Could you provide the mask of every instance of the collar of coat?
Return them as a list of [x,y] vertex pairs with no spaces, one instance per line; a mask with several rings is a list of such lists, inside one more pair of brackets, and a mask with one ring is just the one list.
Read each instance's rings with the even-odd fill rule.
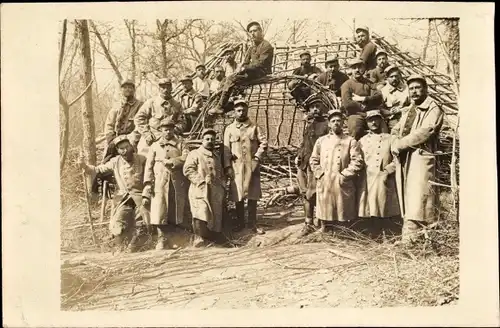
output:
[[214,155],[213,151],[207,149],[203,146],[200,146],[199,149],[200,153],[201,153],[206,156],[210,157],[214,157]]
[[425,110],[429,109],[430,106],[433,101],[428,95],[426,98],[421,104],[416,106],[416,107],[420,109]]
[[197,95],[197,92],[193,89],[189,90],[191,91],[184,91],[181,96],[182,97],[188,96],[189,97],[193,97]]
[[167,100],[163,98],[162,98],[159,94],[156,99],[157,104],[161,106],[164,106],[166,104],[170,105],[172,101],[174,101],[173,97],[168,100]]
[[393,86],[389,84],[386,85],[388,85],[388,89],[389,93],[394,93],[396,90],[402,92],[405,90],[405,84],[401,81],[399,85],[396,87]]
[[236,128],[241,128],[242,126],[249,127],[251,124],[251,122],[248,118],[246,121],[240,122],[235,120],[235,124]]
[[175,137],[170,140],[168,140],[163,137],[159,140],[159,142],[160,146],[165,147],[163,146],[170,145],[176,147],[178,143],[178,139]]
[[123,97],[121,102],[122,106],[126,105],[127,103],[129,106],[133,106],[137,101],[138,100],[134,97],[131,101],[127,101],[127,98]]

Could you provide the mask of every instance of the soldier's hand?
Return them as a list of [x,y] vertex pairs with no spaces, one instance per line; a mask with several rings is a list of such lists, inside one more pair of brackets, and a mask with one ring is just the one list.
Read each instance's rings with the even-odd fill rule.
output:
[[231,180],[234,180],[235,176],[234,171],[231,167],[227,167],[229,168],[226,168],[225,173]]
[[171,159],[165,159],[163,162],[165,166],[170,167],[172,167],[174,163],[173,162]]
[[145,139],[146,142],[148,146],[151,146],[155,140],[154,136],[152,135],[154,134],[150,134],[146,136]]
[[294,162],[296,166],[299,166],[300,164],[300,160],[298,156],[296,158],[295,156]]
[[252,158],[251,166],[252,172],[256,170],[259,165],[259,160],[254,158],[253,160]]
[[149,206],[150,202],[151,201],[147,198],[143,198],[142,201],[142,206],[145,207]]
[[212,177],[210,174],[205,177],[205,182],[207,185],[212,184]]
[[85,169],[87,165],[86,164],[85,159],[83,155],[84,154],[80,154],[78,160],[78,164],[79,168],[84,169]]
[[352,95],[352,100],[358,102],[363,102],[365,99],[365,97],[359,96],[355,94]]

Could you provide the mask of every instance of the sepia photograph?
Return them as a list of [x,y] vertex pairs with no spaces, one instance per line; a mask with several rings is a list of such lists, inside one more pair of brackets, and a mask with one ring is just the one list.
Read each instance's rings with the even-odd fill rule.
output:
[[156,1],[119,3],[1,4],[2,154],[2,294],[5,325],[13,327],[133,327],[410,326],[499,326],[500,320],[498,261],[498,226],[495,147],[494,5],[472,3],[337,1]]
[[381,19],[366,23],[357,19],[323,23],[309,19],[283,19],[213,21],[204,19],[143,21],[127,19],[119,21],[69,20],[61,21],[59,62],[61,203],[61,308],[65,310],[125,310],[171,308],[196,309],[224,308],[437,306],[454,305],[459,299],[459,159],[460,19],[431,17],[415,19]]

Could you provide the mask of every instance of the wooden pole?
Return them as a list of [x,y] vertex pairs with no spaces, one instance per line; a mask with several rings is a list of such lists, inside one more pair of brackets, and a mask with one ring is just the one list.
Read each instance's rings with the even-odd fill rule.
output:
[[107,191],[108,181],[105,180],[103,183],[102,194],[102,203],[100,217],[100,221],[103,222],[104,222],[107,199],[106,195]]
[[86,196],[88,216],[88,218],[90,226],[91,234],[94,245],[97,244],[95,235],[94,228],[92,220],[91,209],[89,194],[87,181],[86,177],[85,170],[82,170],[82,177],[84,184]]

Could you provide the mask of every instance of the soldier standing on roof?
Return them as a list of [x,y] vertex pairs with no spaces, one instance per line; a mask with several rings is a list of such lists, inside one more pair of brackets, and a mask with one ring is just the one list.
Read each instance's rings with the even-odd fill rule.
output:
[[374,69],[377,65],[376,55],[377,47],[371,40],[370,42],[369,33],[369,28],[365,26],[361,26],[356,28],[355,33],[356,31],[356,41],[361,51],[359,58],[364,62],[366,70],[370,70]]
[[144,103],[135,116],[134,121],[137,131],[142,135],[138,145],[138,153],[147,156],[151,144],[160,138],[161,134],[159,130],[159,125],[162,120],[171,117],[175,125],[175,134],[180,135],[186,128],[187,123],[185,117],[182,112],[182,105],[172,97],[172,83],[170,79],[164,78],[159,80],[158,84],[160,88],[160,94],[157,96],[149,99]]
[[226,174],[231,180],[230,189],[230,193],[232,200],[236,202],[236,208],[238,219],[236,226],[237,231],[244,227],[245,209],[245,199],[247,199],[247,204],[248,216],[247,227],[258,234],[264,234],[263,230],[257,228],[257,202],[261,196],[260,169],[260,163],[264,154],[267,149],[267,139],[261,128],[251,121],[248,117],[248,105],[244,99],[235,100],[234,108],[235,116],[235,121],[226,127],[224,134],[224,167]]
[[183,221],[185,213],[186,201],[189,183],[182,173],[182,168],[188,154],[188,150],[182,140],[174,135],[175,124],[170,117],[161,121],[159,128],[162,134],[159,140],[151,145],[147,158],[144,177],[145,193],[152,195],[151,208],[151,224],[158,228],[158,242],[156,246],[156,250],[162,250],[166,248],[166,230],[168,223],[176,225],[180,225]]
[[396,166],[396,180],[400,206],[404,221],[403,225],[402,244],[409,244],[422,237],[420,233],[437,220],[438,196],[438,188],[430,183],[435,180],[436,172],[436,153],[439,141],[438,137],[443,121],[444,114],[440,106],[428,96],[426,79],[419,75],[413,75],[408,78],[407,82],[412,104],[404,111],[401,119],[391,132],[397,137],[391,145],[392,154],[397,157]]
[[341,97],[341,85],[350,78],[345,74],[339,70],[340,66],[338,58],[338,55],[335,54],[327,59],[325,63],[326,71],[317,77],[317,81],[331,90],[334,91],[337,97]]
[[222,114],[226,111],[232,110],[226,108],[228,102],[231,94],[230,94],[234,86],[245,82],[247,83],[251,81],[265,76],[272,73],[272,66],[274,51],[274,49],[270,43],[264,39],[262,28],[258,22],[252,22],[247,25],[247,31],[251,36],[253,43],[247,53],[239,71],[232,75],[230,75],[225,79],[221,89],[222,90],[221,97],[216,107],[209,110],[209,113],[213,115]]
[[369,79],[376,85],[376,88],[380,90],[385,84],[386,80],[386,76],[385,69],[389,64],[388,63],[387,53],[383,50],[378,50],[376,54],[376,58],[377,66],[373,69],[368,72]]
[[136,98],[135,93],[136,89],[133,80],[125,80],[121,85],[122,97],[120,106],[112,108],[108,113],[105,123],[104,132],[108,146],[104,158],[103,162],[107,162],[112,157],[116,156],[116,149],[112,142],[115,137],[122,135],[128,135],[131,142],[134,147],[137,147],[137,143],[139,142],[140,135],[135,131],[134,118],[137,112],[144,102]]
[[179,81],[182,83],[183,89],[179,95],[178,100],[181,104],[184,116],[186,119],[186,129],[182,132],[189,132],[201,111],[203,104],[203,97],[193,89],[193,81],[190,76],[186,76]]
[[310,166],[309,161],[314,145],[317,139],[322,136],[328,134],[328,120],[322,114],[321,105],[320,101],[315,101],[308,106],[308,117],[301,144],[295,162],[298,170],[297,175],[299,183],[299,188],[304,199],[305,224],[301,232],[301,236],[305,236],[314,230],[313,226],[319,226],[317,220],[314,220],[314,211],[316,204],[316,180]]
[[84,169],[86,173],[95,174],[113,174],[117,182],[118,190],[114,200],[116,205],[110,221],[109,228],[112,235],[115,238],[120,251],[128,245],[127,251],[134,252],[136,249],[136,241],[138,233],[136,230],[136,220],[141,216],[147,225],[149,225],[149,212],[147,208],[150,202],[150,196],[147,192],[142,190],[144,186],[143,181],[146,158],[141,155],[135,154],[134,149],[126,135],[121,135],[112,140],[119,156],[114,157],[106,163],[96,166],[86,164],[83,157],[80,157],[80,166]]

